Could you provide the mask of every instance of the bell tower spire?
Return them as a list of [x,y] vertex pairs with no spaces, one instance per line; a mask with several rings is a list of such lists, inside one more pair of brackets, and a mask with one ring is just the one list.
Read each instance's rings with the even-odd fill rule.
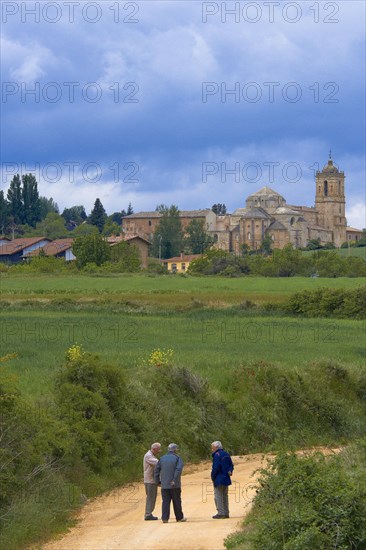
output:
[[333,231],[333,241],[336,246],[340,247],[342,243],[346,241],[346,232],[345,203],[345,191],[344,187],[345,181],[345,176],[343,171],[339,171],[331,158],[332,154],[330,149],[328,162],[322,171],[317,171],[316,176],[316,186],[315,207],[317,211],[317,224],[325,228]]

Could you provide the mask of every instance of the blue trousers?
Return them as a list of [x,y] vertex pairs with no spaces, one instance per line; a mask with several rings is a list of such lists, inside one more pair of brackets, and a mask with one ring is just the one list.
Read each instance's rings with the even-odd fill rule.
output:
[[173,507],[176,520],[180,520],[184,517],[183,515],[181,497],[181,488],[173,488],[169,489],[161,489],[162,499],[162,520],[169,520],[170,514],[170,506],[171,500],[173,503]]

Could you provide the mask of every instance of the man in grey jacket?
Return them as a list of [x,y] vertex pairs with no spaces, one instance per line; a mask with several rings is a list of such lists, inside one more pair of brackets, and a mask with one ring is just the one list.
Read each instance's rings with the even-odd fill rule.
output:
[[173,507],[175,516],[177,522],[183,522],[187,519],[183,516],[181,497],[181,476],[184,464],[181,458],[177,455],[178,447],[175,443],[171,443],[168,447],[168,453],[161,457],[156,466],[154,473],[154,479],[157,484],[161,484],[162,504],[162,519],[163,523],[167,523],[169,521],[170,513],[170,502],[173,501]]

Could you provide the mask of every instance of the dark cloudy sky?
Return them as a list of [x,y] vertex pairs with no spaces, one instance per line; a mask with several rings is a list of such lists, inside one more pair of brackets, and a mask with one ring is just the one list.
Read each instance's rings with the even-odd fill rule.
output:
[[350,226],[365,227],[365,63],[364,58],[365,24],[365,3],[361,1],[313,2],[204,2],[193,0],[80,2],[2,2],[2,188],[6,190],[14,172],[28,172],[35,167],[41,194],[53,197],[61,208],[81,203],[89,210],[98,196],[109,213],[126,208],[130,201],[135,210],[153,210],[158,203],[177,204],[182,210],[209,207],[215,202],[225,202],[230,211],[243,206],[248,195],[266,184],[281,193],[289,203],[314,205],[314,171],[327,163],[330,147],[335,162],[346,174],[347,216]]

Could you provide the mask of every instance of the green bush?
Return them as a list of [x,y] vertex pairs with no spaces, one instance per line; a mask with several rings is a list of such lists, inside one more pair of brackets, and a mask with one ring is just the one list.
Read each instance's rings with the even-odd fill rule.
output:
[[305,290],[292,295],[285,306],[285,310],[291,314],[302,315],[309,317],[327,317],[332,316],[342,318],[365,319],[366,315],[366,287],[362,287],[351,290],[322,288],[312,291]]
[[321,453],[300,457],[293,453],[287,454],[280,453],[261,473],[259,480],[259,490],[255,498],[253,510],[245,520],[243,531],[230,536],[225,540],[225,545],[228,550],[243,548],[255,550],[270,549],[308,550],[309,548],[326,549],[336,548],[345,550],[352,548],[366,548],[366,525],[365,444],[364,439],[359,445],[336,456],[326,458]]
[[100,473],[107,472],[110,467],[121,465],[125,459],[127,451],[126,446],[132,445],[142,432],[144,423],[142,418],[127,387],[125,379],[121,370],[114,366],[103,364],[98,357],[90,354],[85,354],[68,362],[59,374],[56,383],[56,399],[61,420],[67,424],[75,445],[75,455],[93,472]]

